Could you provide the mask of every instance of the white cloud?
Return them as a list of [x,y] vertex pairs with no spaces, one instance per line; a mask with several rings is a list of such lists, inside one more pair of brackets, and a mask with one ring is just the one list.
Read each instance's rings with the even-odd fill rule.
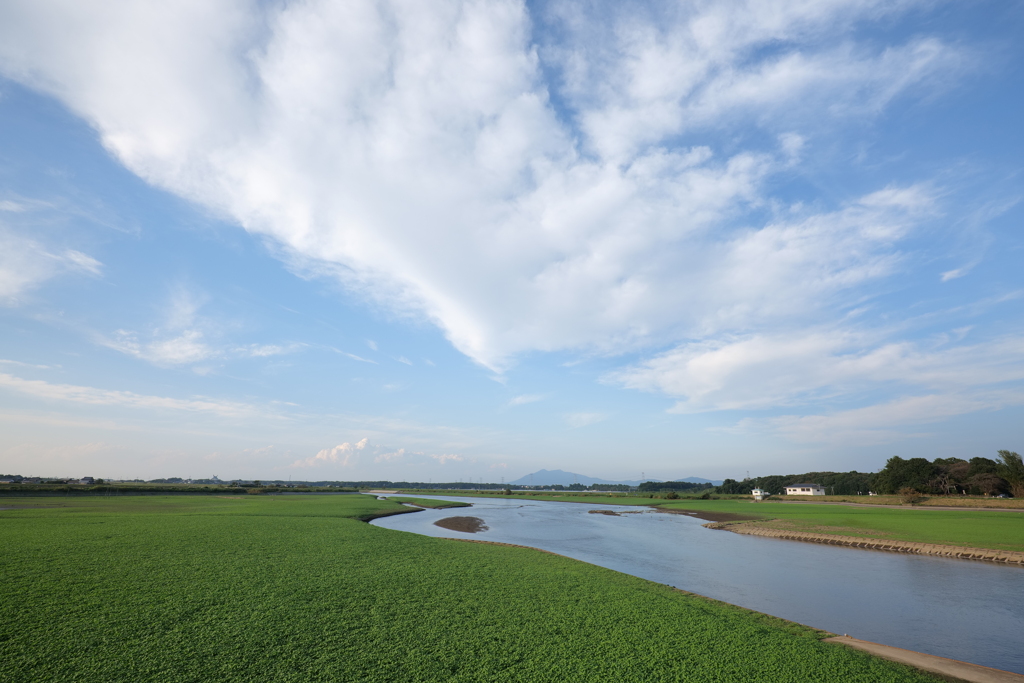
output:
[[112,337],[97,335],[96,340],[99,344],[159,365],[180,365],[197,363],[219,354],[218,350],[209,345],[205,339],[206,335],[214,326],[211,322],[201,319],[198,314],[207,299],[204,295],[198,294],[183,286],[178,286],[173,289],[163,310],[163,320],[146,334],[147,340],[140,342],[139,333],[129,330],[117,330]]
[[343,355],[351,359],[361,362],[373,364],[378,364],[377,361],[372,360],[361,357],[357,355],[338,349],[332,347],[331,350],[338,354]]
[[405,448],[401,448],[394,451],[381,453],[375,456],[374,461],[376,463],[388,462],[404,458],[405,454]]
[[0,304],[16,305],[24,294],[50,279],[62,273],[69,272],[97,276],[102,275],[102,264],[86,254],[72,249],[55,250],[44,245],[36,240],[25,236],[7,227],[0,223]]
[[[770,204],[766,181],[806,152],[805,129],[842,117],[871,115],[903,91],[960,74],[965,56],[932,36],[879,46],[859,42],[853,26],[889,19],[913,4],[870,0],[686,2],[642,12],[603,6],[597,11],[557,2],[534,18],[518,1],[311,0],[303,3],[83,2],[28,0],[0,5],[0,73],[58,97],[97,128],[108,149],[145,180],[229,216],[251,232],[272,237],[291,261],[337,277],[368,299],[437,324],[459,350],[498,371],[522,351],[576,349],[615,353],[711,335],[745,333],[753,320],[785,321],[825,306],[836,292],[893,272],[895,244],[928,213],[900,203],[913,189],[887,191],[846,208],[748,230],[754,213]],[[159,348],[139,342],[137,354],[165,363],[195,362],[208,343],[184,329]],[[778,150],[743,145],[741,133],[754,127],[782,137]],[[879,219],[867,228],[843,220],[855,214]],[[716,148],[721,140],[741,147],[725,154]],[[678,147],[680,135],[702,139]],[[562,43],[545,42],[548,28]]]
[[0,200],[0,211],[15,213],[19,213],[28,209],[24,204],[11,200]]
[[456,454],[441,454],[439,455],[431,455],[428,456],[438,461],[442,466],[448,462],[463,462],[464,458],[460,455]]
[[247,356],[255,358],[260,358],[293,353],[305,348],[306,344],[297,343],[285,344],[287,345],[275,344],[252,344],[246,347],[240,347],[234,350],[237,355]]
[[907,342],[885,342],[862,333],[840,330],[825,330],[797,335],[752,335],[737,339],[683,345],[633,367],[611,374],[607,379],[631,388],[682,397],[670,412],[686,413],[716,410],[764,409],[815,403],[825,398],[863,393],[881,387],[891,390],[921,389],[936,390],[947,395],[1024,379],[1024,337],[1010,336],[975,344],[949,344],[962,339],[968,330],[960,329],[928,346]]
[[337,464],[344,467],[354,464],[354,459],[358,452],[366,448],[369,438],[364,438],[354,444],[346,442],[329,449],[323,449],[310,458],[297,460],[290,466],[295,467],[309,467],[327,464]]
[[971,267],[963,267],[943,272],[940,277],[941,282],[945,282],[962,277],[970,272]]
[[208,413],[222,417],[237,418],[261,416],[268,417],[270,413],[253,405],[210,398],[179,399],[173,398],[138,394],[129,392],[74,385],[52,383],[40,380],[28,380],[0,372],[0,387],[14,391],[43,400],[54,400],[101,406],[120,406],[164,411],[168,410],[201,413]]
[[[102,345],[161,366],[190,365],[213,359],[236,358],[265,358],[293,353],[306,348],[305,344],[294,342],[283,344],[253,344],[232,347],[218,339],[227,326],[224,321],[201,315],[200,311],[207,302],[205,295],[180,285],[173,288],[163,309],[160,322],[143,333],[131,330],[117,330],[110,336],[96,335],[95,340]],[[193,370],[200,374],[208,374],[213,368],[194,366]],[[334,349],[338,352],[358,360],[366,360]]]
[[0,359],[0,364],[15,365],[21,367],[25,367],[37,369],[48,369],[59,368],[62,366],[56,365],[50,365],[32,364],[14,360],[6,359]]
[[904,397],[869,406],[821,415],[791,415],[772,418],[746,418],[738,424],[739,430],[774,433],[796,442],[856,445],[875,445],[924,435],[907,429],[941,422],[960,415],[1024,405],[1024,393],[1017,391],[991,391],[991,392],[932,394]]
[[598,423],[607,419],[607,415],[602,413],[584,412],[577,412],[564,415],[565,422],[572,428],[579,428]]
[[147,343],[139,343],[136,333],[124,330],[118,330],[113,339],[102,339],[102,344],[119,351],[161,365],[191,364],[209,358],[214,352],[203,340],[203,332],[191,328],[174,337],[154,340]]
[[509,406],[516,406],[523,405],[543,400],[545,398],[543,395],[535,394],[524,394],[512,398],[509,402]]

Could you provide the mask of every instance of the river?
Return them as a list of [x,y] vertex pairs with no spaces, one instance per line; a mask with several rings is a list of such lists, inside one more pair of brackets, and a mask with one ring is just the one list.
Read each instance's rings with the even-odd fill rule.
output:
[[[702,528],[703,521],[683,515],[654,512],[650,508],[504,499],[416,496],[472,503],[474,507],[425,511],[382,518],[372,522],[375,526],[439,537],[469,538],[535,547],[821,629],[879,643],[1024,674],[1024,567],[982,562],[848,548],[742,535]],[[481,517],[489,529],[474,535],[436,527],[432,522],[451,516]],[[588,513],[590,509],[617,510],[619,516]]]

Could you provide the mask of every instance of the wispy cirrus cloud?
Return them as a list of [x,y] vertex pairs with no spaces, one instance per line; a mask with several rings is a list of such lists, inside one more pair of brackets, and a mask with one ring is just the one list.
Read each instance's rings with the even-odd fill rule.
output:
[[567,425],[572,428],[580,428],[601,422],[607,419],[607,414],[594,412],[576,412],[563,415],[564,419]]
[[119,406],[164,411],[183,411],[197,413],[206,413],[227,418],[246,418],[258,416],[271,417],[273,413],[255,405],[203,397],[185,399],[139,394],[132,392],[25,379],[0,372],[0,387],[39,399],[60,401],[99,406]]
[[1024,379],[1024,338],[1010,335],[969,345],[961,341],[968,331],[923,342],[892,342],[857,331],[830,329],[802,335],[752,335],[727,341],[686,344],[633,367],[610,374],[607,379],[627,387],[679,397],[671,412],[688,413],[716,410],[758,410],[788,406],[805,406],[829,398],[856,396],[881,388],[899,391],[939,391],[953,395],[966,390],[989,388]]
[[[226,325],[209,314],[205,315],[201,311],[210,299],[207,295],[192,288],[179,284],[172,288],[158,322],[145,331],[119,329],[110,334],[94,334],[94,340],[100,345],[160,366],[193,365],[207,361],[247,358],[258,359],[295,353],[308,348],[307,344],[296,342],[261,344],[235,345],[224,339]],[[351,354],[344,354],[359,360],[365,360]],[[209,369],[196,368],[201,372]]]
[[508,403],[509,406],[516,406],[523,405],[544,400],[545,396],[540,394],[524,394],[511,398]]
[[798,443],[858,445],[877,445],[927,436],[929,426],[963,415],[1024,405],[1024,392],[1011,390],[997,391],[965,392],[906,396],[872,405],[824,414],[790,415],[767,418],[745,418],[736,425],[736,431],[777,435]]
[[97,277],[102,275],[103,265],[91,256],[73,249],[55,249],[4,225],[0,215],[0,304],[16,305],[23,296],[46,281],[63,273],[76,273]]

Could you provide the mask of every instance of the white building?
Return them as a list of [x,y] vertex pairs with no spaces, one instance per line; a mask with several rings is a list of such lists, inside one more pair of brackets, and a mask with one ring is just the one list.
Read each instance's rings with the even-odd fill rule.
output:
[[754,488],[756,489],[752,489],[752,494],[755,501],[762,501],[770,495],[767,491],[759,488]]
[[786,495],[807,495],[811,496],[818,495],[825,495],[825,488],[819,485],[810,483],[801,483],[797,484],[786,486]]

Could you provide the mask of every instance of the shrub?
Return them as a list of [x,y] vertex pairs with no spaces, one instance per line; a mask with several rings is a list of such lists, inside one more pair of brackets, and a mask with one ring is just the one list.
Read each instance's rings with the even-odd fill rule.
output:
[[921,494],[916,489],[909,487],[905,487],[899,490],[897,494],[902,504],[907,504],[912,505],[922,499]]

